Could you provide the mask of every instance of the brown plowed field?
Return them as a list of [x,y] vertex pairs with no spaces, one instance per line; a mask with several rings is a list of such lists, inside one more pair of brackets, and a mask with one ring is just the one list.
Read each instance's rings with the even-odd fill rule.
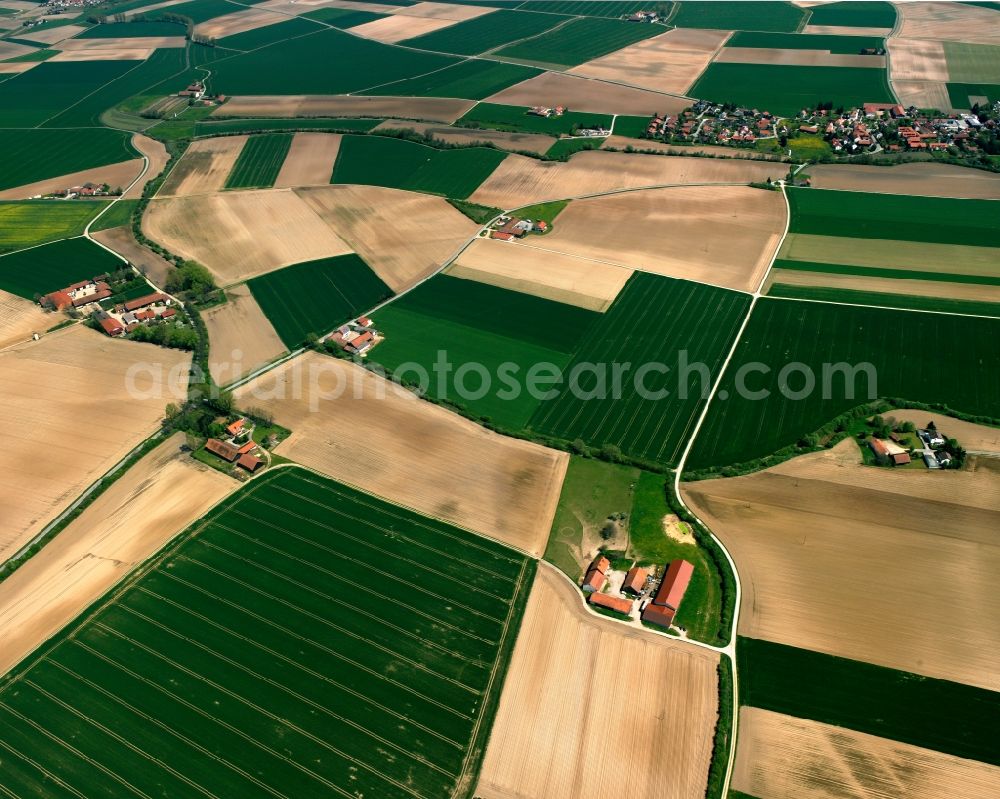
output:
[[964,3],[938,2],[902,2],[894,5],[901,20],[898,35],[905,38],[952,40],[969,43],[1000,44],[1000,31],[995,10]]
[[234,165],[248,138],[246,135],[219,137],[194,141],[165,180],[158,193],[157,197],[179,197],[216,192],[222,189]]
[[131,139],[132,146],[148,158],[149,164],[146,172],[140,181],[136,182],[123,196],[126,199],[137,199],[142,197],[142,193],[146,184],[160,175],[169,159],[169,155],[164,144],[159,141],[136,132]]
[[274,184],[274,188],[286,188],[315,185],[329,185],[335,160],[339,151],[341,136],[336,134],[313,132],[299,132],[294,135],[290,149]]
[[467,112],[476,103],[470,100],[446,98],[377,97],[309,95],[233,97],[213,113],[213,118],[230,116],[283,118],[304,117],[391,117],[451,123]]
[[887,37],[891,32],[892,28],[886,28],[855,26],[835,26],[813,25],[806,25],[803,29],[801,33],[819,35],[868,36],[874,36]]
[[[684,95],[709,64],[731,34],[730,31],[677,28],[583,64],[572,69],[572,74],[603,79],[648,89]],[[657,106],[645,112],[665,110]]]
[[972,423],[921,410],[911,409],[892,410],[884,416],[901,421],[908,421],[921,428],[933,419],[946,437],[957,439],[962,447],[971,452],[1000,454],[1000,429]]
[[487,142],[501,149],[512,151],[529,151],[541,154],[549,150],[556,141],[553,137],[542,134],[535,134],[461,128],[408,120],[389,119],[377,126],[374,130],[387,130],[410,129],[448,143],[464,145]]
[[512,209],[540,202],[624,189],[676,184],[707,183],[746,183],[764,180],[775,173],[774,164],[752,161],[628,154],[596,150],[576,153],[568,162],[545,162],[515,155],[508,156],[476,191],[468,199],[472,202],[505,209]]
[[0,60],[4,60],[22,56],[36,51],[36,48],[20,44],[14,42],[0,41]]
[[[4,413],[0,423],[0,471],[4,476],[0,490],[0,517],[4,521],[0,539],[0,562],[15,553],[85,489],[157,428],[167,404],[185,398],[190,354],[134,342],[114,340],[78,324],[0,353],[0,381],[4,396]],[[135,367],[134,380],[129,382],[130,369]],[[155,378],[163,378],[157,390]]]
[[951,100],[945,82],[892,80],[892,85],[901,103],[905,107],[915,106],[919,108],[935,108],[947,111],[952,109]]
[[199,24],[195,28],[196,33],[210,38],[217,39],[262,28],[282,22],[287,21],[289,17],[258,6],[215,18]]
[[396,8],[391,13],[407,16],[458,21],[470,19],[490,13],[496,9],[489,7],[466,6],[448,3],[428,2],[419,2],[414,5]]
[[[136,49],[180,48],[185,46],[186,40],[182,34],[177,36],[138,37],[94,38],[72,39],[62,42],[59,49],[65,52],[87,50],[113,49],[111,50]],[[180,26],[176,29],[180,32]]]
[[225,386],[275,359],[285,352],[286,348],[265,316],[247,286],[243,284],[226,290],[228,302],[202,312],[202,316],[208,332],[210,347],[210,372],[217,385]]
[[63,25],[65,26],[35,28],[29,31],[30,41],[48,44],[53,44],[75,36],[84,31],[86,27],[78,25]]
[[1000,303],[1000,286],[915,279],[869,277],[780,269],[775,269],[768,276],[769,286],[775,284],[798,286],[817,286],[856,291],[885,293],[909,296],[938,297],[961,300]]
[[101,61],[143,61],[149,58],[155,50],[151,47],[134,47],[108,47],[67,50],[62,51],[48,60],[52,62],[78,62]]
[[739,186],[693,186],[637,191],[571,202],[558,218],[551,233],[543,237],[532,237],[517,246],[529,246],[603,261],[674,277],[691,279],[746,291],[755,291],[777,247],[785,225],[786,209],[782,194]]
[[186,438],[178,432],[142,459],[12,576],[0,583],[0,637],[5,642],[0,652],[0,674],[4,673],[87,608],[105,592],[240,484],[179,451]]
[[351,33],[381,42],[390,44],[418,36],[456,24],[456,20],[436,18],[426,18],[397,14],[356,26],[351,29]]
[[64,319],[63,314],[45,313],[38,304],[4,291],[0,291],[0,349],[30,339],[33,333],[41,334]]
[[122,256],[148,276],[153,283],[162,287],[166,282],[174,267],[167,261],[137,241],[129,225],[108,229],[91,234],[93,238]]
[[99,183],[108,183],[112,188],[119,187],[125,188],[139,175],[143,166],[143,159],[131,159],[131,160],[89,169],[78,172],[47,179],[33,183],[0,191],[0,200],[10,200],[23,199],[51,193],[88,182]]
[[6,75],[19,74],[35,67],[42,62],[22,62],[4,63],[0,62],[0,75]]
[[632,274],[633,270],[570,256],[527,248],[518,243],[504,242],[486,239],[476,239],[448,270],[449,274],[601,312],[606,310]]
[[738,750],[733,777],[733,788],[751,795],[771,799],[887,799],[892,796],[913,799],[980,799],[1000,795],[1000,768],[915,746],[814,721],[800,719],[756,708],[742,707],[740,717]]
[[930,40],[904,39],[894,37],[887,39],[887,48],[891,57],[891,79],[896,80],[933,81],[947,82],[949,78],[948,69],[943,42]]
[[292,435],[276,448],[276,452],[332,477],[428,515],[441,518],[540,556],[546,544],[568,462],[567,454],[493,433],[439,406],[419,400],[405,390],[354,364],[309,352],[253,380],[234,392],[241,407],[262,407],[273,413],[275,421],[293,430]]
[[488,98],[487,102],[524,106],[547,105],[562,105],[570,110],[597,113],[613,113],[629,115],[652,115],[655,111],[675,116],[691,104],[689,100],[668,94],[629,87],[559,72],[547,72],[507,88]]
[[815,165],[810,167],[809,175],[813,186],[819,188],[868,192],[964,198],[1000,199],[1000,174],[987,172],[953,165],[936,163],[912,163],[886,167],[855,165]]
[[990,458],[965,471],[892,470],[861,466],[856,442],[848,439],[829,451],[807,455],[753,475],[685,484],[685,500],[726,544],[737,564],[744,589],[739,628],[740,634],[1000,691],[1000,626],[983,622],[1000,616],[1000,595],[994,584],[1000,569],[1000,470],[990,468]]
[[803,66],[876,68],[884,69],[886,62],[885,56],[845,54],[833,54],[828,51],[821,50],[734,47],[721,49],[713,63],[728,63]]
[[609,792],[638,799],[693,799],[704,796],[717,710],[717,654],[611,621],[585,610],[578,590],[549,563],[540,562],[504,687],[476,792],[481,799],[579,799],[592,793],[595,786],[605,786]]

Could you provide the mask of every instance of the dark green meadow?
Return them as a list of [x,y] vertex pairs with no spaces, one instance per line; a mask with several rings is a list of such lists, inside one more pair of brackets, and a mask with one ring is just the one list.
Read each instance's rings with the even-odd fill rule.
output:
[[498,50],[495,55],[528,62],[537,62],[567,66],[574,66],[667,31],[665,26],[650,24],[640,24],[597,17],[587,17],[573,20],[548,32]]
[[524,66],[493,61],[465,60],[441,70],[406,79],[401,79],[360,92],[361,95],[384,96],[416,96],[461,98],[476,100],[492,95],[510,86],[541,74],[540,70]]
[[725,47],[750,48],[828,50],[835,54],[854,55],[867,48],[880,48],[885,46],[884,37],[875,36],[802,34],[750,31],[737,31],[726,43]]
[[217,39],[216,46],[239,50],[247,51],[266,46],[281,41],[316,32],[323,28],[317,23],[301,17],[294,17],[286,21]]
[[39,247],[12,253],[0,257],[0,289],[33,300],[37,294],[45,294],[61,289],[74,282],[90,278],[122,267],[123,262],[96,244],[82,237],[59,240]]
[[5,764],[0,784],[9,795],[82,796],[372,796],[399,799],[469,795],[475,779],[530,585],[535,563],[509,549],[446,524],[418,515],[296,467],[268,472],[237,493],[5,679],[0,687],[0,746]]
[[25,129],[21,130],[0,130],[0,190],[6,189],[100,166],[138,158],[140,154],[131,147],[131,134],[107,129],[75,130]]
[[519,5],[519,9],[529,9],[533,11],[558,14],[617,18],[625,14],[629,14],[642,10],[649,10],[653,7],[659,7],[671,5],[663,2],[651,3],[640,0],[526,0]]
[[544,133],[552,135],[569,134],[579,127],[596,127],[611,128],[612,116],[608,114],[568,111],[559,116],[543,117],[527,113],[530,108],[517,106],[480,102],[457,121],[455,125],[518,132]]
[[271,133],[261,135],[251,136],[246,142],[225,183],[226,189],[247,188],[265,188],[273,186],[290,148],[292,140],[292,133]]
[[524,38],[537,35],[565,21],[565,17],[549,14],[500,10],[401,42],[405,46],[463,55],[475,55]]
[[221,119],[217,121],[210,120],[196,122],[194,128],[196,137],[236,133],[253,133],[284,130],[291,131],[307,130],[338,132],[367,132],[379,124],[384,120],[378,119],[323,118],[295,118],[285,119],[259,118],[255,119]]
[[[941,404],[968,414],[1000,417],[1000,320],[764,298],[757,304],[720,387],[728,398],[714,401],[686,465],[693,470],[747,463],[793,445],[843,412],[869,401],[870,395]],[[823,397],[823,364],[871,364],[876,374],[875,386],[870,386],[864,372],[848,382],[844,374],[827,368],[828,399]],[[791,363],[807,364],[815,378],[817,387],[802,399],[794,399],[806,383],[800,371],[785,375],[787,386],[783,393],[779,379],[782,368]],[[751,363],[760,365],[743,375],[747,392],[738,392],[735,379],[741,368]],[[847,385],[853,385],[855,396],[851,397]],[[759,391],[769,392],[764,398],[754,394]]]
[[789,2],[735,2],[727,0],[684,0],[677,11],[670,19],[670,24],[680,27],[736,30],[794,32],[798,28],[804,16],[804,11]]
[[392,296],[392,291],[359,256],[354,253],[292,265],[251,279],[247,283],[254,297],[282,340],[290,350],[302,345],[310,334],[322,336],[341,324]]
[[776,282],[769,289],[768,296],[831,302],[856,304],[895,308],[988,316],[1000,318],[1000,303],[953,299],[947,297],[911,295],[824,287],[820,286],[798,286]]
[[[955,108],[962,109],[970,109],[974,103],[970,98],[975,97],[979,98],[986,97],[988,105],[1000,101],[1000,85],[993,84],[948,83],[947,87],[950,101]],[[981,104],[982,100],[976,100]]]
[[179,23],[163,21],[130,20],[122,23],[111,23],[94,25],[76,36],[75,38],[84,39],[130,37],[141,37],[184,36],[186,32],[186,27]]
[[890,2],[870,2],[866,0],[850,0],[819,5],[809,8],[810,16],[808,21],[809,25],[872,27],[892,28],[896,21],[896,10]]
[[990,764],[1000,766],[1000,751],[995,744],[1000,736],[1000,693],[757,639],[739,637],[737,651],[742,704],[830,724]]

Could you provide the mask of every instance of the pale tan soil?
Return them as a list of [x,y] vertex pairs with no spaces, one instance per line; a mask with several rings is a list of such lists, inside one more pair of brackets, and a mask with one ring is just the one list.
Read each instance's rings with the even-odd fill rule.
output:
[[[59,49],[65,52],[71,51],[108,49],[112,50],[173,48],[184,47],[187,39],[182,35],[177,36],[141,37],[90,38],[68,40],[61,43]],[[177,30],[183,30],[179,26]]]
[[605,139],[601,149],[609,149],[624,150],[630,146],[637,151],[644,151],[649,150],[672,153],[680,156],[702,153],[728,158],[778,161],[780,157],[769,157],[757,151],[719,145],[678,145],[656,140],[639,139],[623,136],[612,135]]
[[693,799],[704,795],[717,709],[717,654],[603,618],[585,609],[578,590],[544,560],[539,566],[504,687],[475,794],[483,799],[576,799],[591,794],[595,785],[635,799]]
[[456,24],[457,20],[438,18],[423,18],[415,16],[398,14],[393,16],[389,16],[353,27],[351,33],[385,43],[394,43],[418,36]]
[[879,36],[886,37],[891,33],[892,28],[886,28],[855,26],[842,26],[806,25],[801,32],[806,34],[827,35]]
[[13,74],[19,74],[28,70],[36,66],[42,62],[15,62],[13,63],[0,63],[0,74],[4,75]]
[[302,117],[353,117],[393,117],[451,123],[466,113],[475,103],[469,100],[446,98],[376,97],[307,95],[278,96],[257,95],[232,98],[213,112],[214,117],[234,116],[283,118]]
[[469,197],[469,201],[489,206],[510,209],[545,201],[575,197],[621,189],[673,184],[708,183],[746,183],[765,180],[775,172],[774,164],[763,162],[618,153],[597,150],[580,152],[573,155],[568,162],[544,162],[516,155],[509,155],[477,190]]
[[383,12],[407,16],[458,21],[467,20],[491,13],[497,9],[491,7],[473,6],[466,6],[447,3],[427,2],[421,2],[411,6],[405,6],[391,12]]
[[136,149],[148,158],[149,162],[148,168],[142,179],[129,189],[123,196],[127,199],[137,199],[142,197],[142,193],[146,184],[160,175],[169,159],[169,155],[163,143],[139,133],[135,133],[132,138],[131,143]]
[[732,552],[744,586],[739,628],[740,634],[994,690],[1000,689],[1000,626],[983,622],[1000,615],[1000,597],[994,579],[1000,568],[1000,471],[983,468],[967,471],[877,468],[861,466],[857,443],[847,439],[831,450],[803,456],[754,475],[684,484],[684,498]]
[[[656,112],[675,116],[689,106],[691,101],[656,91],[649,91],[558,72],[547,72],[507,88],[487,98],[486,102],[523,106],[543,105],[549,107],[561,105],[571,110],[596,113],[613,113],[631,115],[651,115]],[[656,87],[662,92],[664,87]]]
[[845,237],[819,236],[808,234],[788,234],[778,257],[823,263],[856,265],[904,270],[932,271],[944,274],[956,274],[1000,276],[1000,248],[872,239],[853,239]]
[[130,225],[125,225],[92,233],[92,237],[122,256],[147,276],[155,285],[163,287],[174,268],[172,264],[143,245],[136,240]]
[[239,485],[236,481],[200,463],[179,450],[186,437],[178,432],[142,459],[11,577],[0,583],[0,637],[5,642],[0,653],[0,674],[5,673],[89,606],[127,574]]
[[[10,200],[23,199],[51,193],[89,182],[99,184],[108,183],[112,188],[128,186],[141,172],[144,162],[140,159],[134,159],[47,179],[33,183],[0,191],[0,200]],[[98,198],[104,201],[108,198]]]
[[934,81],[947,82],[949,78],[948,69],[943,42],[931,40],[905,39],[893,37],[887,40],[887,48],[891,57],[891,66],[890,77],[895,80]]
[[878,56],[854,54],[833,54],[828,51],[807,49],[782,49],[734,47],[722,49],[713,63],[726,63],[805,66],[877,68],[884,69],[886,61],[885,56]]
[[349,253],[352,249],[298,195],[289,190],[260,190],[221,193],[153,200],[143,217],[143,229],[146,235],[172,252],[205,265],[215,276],[220,285],[229,285],[283,266]]
[[443,266],[477,230],[478,226],[440,197],[375,186],[337,185],[302,189],[295,192],[315,214],[333,230],[396,292],[406,289]]
[[931,163],[910,163],[887,167],[856,165],[814,165],[809,167],[809,174],[812,185],[817,188],[871,192],[964,198],[1000,199],[1000,174],[947,164]]
[[48,60],[52,62],[120,61],[144,61],[152,55],[154,48],[130,47],[126,48],[102,48],[71,50],[62,51]]
[[696,280],[746,291],[755,291],[784,231],[786,211],[782,194],[739,186],[692,186],[675,188],[645,190],[574,201],[559,215],[551,233],[543,237],[527,239],[518,246],[529,246],[622,265],[669,276]]
[[567,256],[525,248],[519,243],[482,239],[476,239],[448,270],[449,274],[601,312],[606,310],[632,274],[633,270]]
[[290,437],[276,448],[276,452],[333,477],[400,504],[492,537],[538,556],[544,551],[568,462],[568,455],[527,442],[500,436],[433,404],[416,399],[413,395],[354,364],[309,352],[235,390],[240,407],[262,407],[273,413],[276,421],[294,431]]
[[743,707],[740,712],[739,741],[732,788],[757,796],[771,799],[888,799],[893,796],[911,799],[940,799],[947,796],[957,799],[976,799],[1000,795],[1000,768],[911,745],[814,721],[800,719],[752,707]]
[[28,41],[50,44],[54,44],[73,37],[87,29],[83,26],[77,25],[67,25],[48,28],[45,26],[29,29],[24,35]]
[[925,297],[938,297],[969,301],[1000,302],[1000,286],[996,286],[962,283],[954,283],[932,280],[885,278],[853,276],[780,269],[775,269],[769,275],[768,286],[779,283],[796,286],[819,286],[839,289]]
[[438,125],[433,123],[394,119],[389,119],[377,126],[374,130],[386,130],[411,129],[448,143],[459,144],[490,143],[502,149],[513,151],[529,151],[542,154],[552,147],[555,142],[553,137],[542,134],[533,134],[462,128]]
[[685,94],[705,69],[730,35],[730,31],[677,28],[573,68],[570,73],[609,80],[643,88],[679,94]]
[[903,107],[915,106],[919,108],[934,108],[946,111],[953,110],[946,83],[941,82],[892,80],[892,86]]
[[253,7],[215,18],[199,24],[194,28],[197,34],[217,39],[262,28],[285,21],[290,18],[283,14],[275,13],[267,8],[265,4],[260,4]]
[[[0,490],[0,517],[5,521],[0,535],[0,560],[4,560],[23,546],[90,484],[108,470],[157,427],[167,404],[185,396],[191,354],[133,342],[114,340],[78,324],[0,353],[0,383],[3,387],[4,413],[0,421],[0,471],[4,476]],[[131,383],[128,379],[131,367],[138,368]],[[162,377],[160,389],[156,389],[155,377]]]
[[30,339],[33,333],[41,334],[64,319],[61,314],[45,313],[38,304],[21,297],[0,290],[0,349]]
[[383,14],[390,14],[402,10],[402,6],[384,5],[374,3],[356,2],[352,0],[265,0],[265,2],[256,4],[255,8],[271,10],[289,15],[296,15],[305,13],[312,10],[326,7],[368,11]]
[[696,545],[697,542],[690,527],[687,523],[683,522],[674,514],[668,514],[662,518],[662,524],[665,535],[669,538],[680,543],[685,544]]
[[25,0],[3,0],[0,4],[0,8],[4,8],[16,11],[37,11],[38,7],[36,3],[28,2]]
[[956,438],[960,445],[970,452],[1000,454],[1000,429],[972,423],[922,410],[910,409],[888,411],[884,416],[902,422],[909,421],[919,428],[923,428],[932,420],[938,425],[942,434],[949,438]]
[[341,140],[341,135],[316,132],[299,132],[294,135],[289,151],[274,184],[274,188],[285,188],[314,185],[329,185]]
[[166,179],[156,197],[185,196],[211,193],[222,189],[234,165],[248,138],[246,135],[219,137],[193,141]]
[[202,317],[208,330],[210,359],[209,367],[213,380],[220,386],[228,385],[256,369],[267,364],[286,352],[286,348],[257,303],[247,286],[243,284],[226,290],[228,302],[202,312]]
[[1000,44],[1000,27],[997,23],[995,10],[967,4],[946,2],[902,2],[894,4],[901,21],[897,35],[906,38],[951,40],[971,43]]

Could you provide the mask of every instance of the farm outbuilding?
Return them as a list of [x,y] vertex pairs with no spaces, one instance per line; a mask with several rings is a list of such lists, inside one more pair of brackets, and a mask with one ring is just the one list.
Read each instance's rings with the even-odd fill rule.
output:
[[595,592],[590,594],[589,600],[590,604],[612,610],[627,615],[631,613],[633,605],[632,601],[627,599],[600,592]]
[[239,448],[231,444],[213,438],[209,438],[205,445],[205,449],[230,463],[236,460],[239,455]]
[[671,608],[650,603],[643,611],[641,617],[643,621],[665,627],[669,628],[673,621],[675,613]]
[[689,584],[694,570],[693,564],[687,561],[678,559],[673,561],[669,564],[653,601],[654,605],[666,607],[676,612],[679,608]]
[[599,591],[603,586],[606,579],[605,573],[593,568],[586,573],[581,587],[584,592],[592,592]]
[[633,566],[627,573],[621,590],[636,595],[641,594],[645,586],[648,576],[648,570],[638,566]]

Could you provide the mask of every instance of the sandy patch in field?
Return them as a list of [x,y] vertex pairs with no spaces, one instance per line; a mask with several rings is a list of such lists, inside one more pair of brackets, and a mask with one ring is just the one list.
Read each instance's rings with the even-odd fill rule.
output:
[[199,24],[194,28],[197,34],[217,39],[262,28],[288,20],[290,18],[282,14],[275,13],[265,7],[257,6],[218,17]]
[[314,185],[329,185],[341,140],[341,135],[316,132],[299,132],[294,135],[289,151],[274,184],[274,188],[284,188]]
[[761,64],[770,65],[840,67],[884,68],[886,64],[885,56],[850,54],[833,54],[828,51],[805,49],[784,49],[733,47],[722,49],[713,63]]
[[[1000,471],[977,467],[966,471],[895,470],[861,466],[856,442],[847,439],[831,450],[802,456],[757,474],[684,484],[686,500],[730,550],[739,568],[743,590],[739,630],[740,634],[995,690],[1000,689],[1000,626],[983,622],[1000,616],[1000,594],[994,588],[1000,566]],[[937,419],[945,431],[947,419]]]
[[894,80],[931,81],[947,82],[949,78],[948,69],[943,42],[929,40],[907,39],[892,37],[887,40],[887,48],[891,58],[890,77]]
[[1000,455],[1000,428],[989,427],[918,409],[902,409],[887,412],[884,416],[902,422],[909,421],[919,428],[923,428],[931,421],[939,424],[942,432],[946,437],[957,439],[960,445],[970,452]]
[[351,249],[314,211],[293,192],[286,190],[258,190],[152,200],[143,218],[143,229],[146,235],[182,257],[198,261],[212,271],[220,285],[228,285],[287,265],[349,253]]
[[[0,560],[5,560],[23,546],[91,483],[106,472],[158,426],[167,404],[184,398],[191,354],[133,342],[114,340],[79,324],[0,353],[0,381],[4,396],[4,412],[0,425],[0,470],[4,475],[0,496],[0,517],[5,521],[0,536]],[[135,376],[135,396],[131,396],[126,382],[130,367],[141,362],[163,372],[163,391],[156,391],[148,368]],[[178,389],[179,396],[169,389],[168,374]]]
[[353,27],[351,33],[384,43],[394,43],[438,30],[456,24],[456,20],[436,18],[425,18],[407,15],[398,14],[393,16],[389,16]]
[[887,37],[892,32],[891,28],[866,27],[862,26],[841,26],[819,25],[807,25],[803,28],[802,33],[820,35],[869,36],[874,36]]
[[10,75],[23,73],[43,62],[15,62],[13,63],[0,63],[0,75]]
[[596,113],[614,113],[632,115],[651,115],[656,111],[674,116],[690,105],[690,101],[668,94],[629,87],[559,72],[547,72],[507,88],[488,98],[486,102],[523,106],[548,105],[562,105],[570,110]]
[[939,799],[946,796],[967,799],[1000,795],[1000,768],[911,745],[814,721],[800,719],[757,708],[743,707],[740,712],[739,741],[733,779],[733,788],[755,796],[765,796],[771,799],[828,799],[834,795],[857,799],[884,799],[893,795],[910,799]]
[[448,270],[448,274],[601,312],[608,308],[632,274],[633,270],[559,254],[530,249],[514,243],[477,238]]
[[447,3],[421,2],[411,6],[405,6],[391,12],[398,15],[445,20],[462,21],[474,18],[491,13],[497,9],[492,7],[474,6],[466,6]]
[[785,204],[780,194],[739,186],[693,186],[632,192],[572,202],[558,217],[551,233],[517,244],[621,265],[668,276],[695,280],[751,292],[757,287],[781,237],[785,223]]
[[248,138],[247,135],[219,137],[193,141],[166,179],[158,192],[157,197],[178,197],[215,192],[222,189],[232,169]]
[[997,12],[992,9],[962,3],[940,2],[901,2],[894,4],[900,19],[898,36],[906,38],[952,40],[971,43],[1000,44],[1000,27],[997,23]]
[[46,330],[64,320],[63,314],[50,314],[43,311],[38,304],[4,291],[0,291],[0,349],[11,345],[29,340],[33,333],[43,334]]
[[[273,412],[276,421],[294,431],[276,450],[279,454],[392,501],[489,536],[538,556],[544,551],[568,462],[568,455],[522,441],[497,435],[439,406],[416,399],[413,395],[354,364],[308,352],[236,390],[236,399],[243,406],[259,406]],[[296,380],[306,381],[308,390],[294,392]],[[308,395],[286,399],[278,393]],[[347,387],[332,400],[338,386]]]
[[66,39],[69,39],[86,30],[86,27],[78,25],[63,25],[65,26],[33,28],[24,32],[23,37],[28,41],[50,44],[58,43]]
[[114,164],[96,167],[78,172],[47,179],[33,183],[0,191],[0,200],[10,200],[23,199],[51,193],[88,182],[100,184],[107,183],[113,188],[118,187],[126,188],[140,173],[144,164],[141,159],[133,159]]
[[394,292],[398,293],[431,274],[452,258],[479,227],[442,198],[418,193],[373,186],[338,185],[297,190],[296,194],[364,260]]
[[287,350],[246,285],[242,284],[226,290],[228,302],[202,312],[210,343],[210,372],[217,385],[227,385],[274,360]]
[[230,116],[283,118],[306,117],[393,117],[451,123],[466,113],[475,103],[469,100],[446,98],[378,97],[308,95],[282,96],[261,96],[233,97],[213,113],[212,118]]
[[614,786],[632,799],[690,799],[704,795],[718,702],[716,669],[719,655],[605,619],[585,609],[578,591],[548,563],[540,562],[507,676],[476,791],[482,799],[573,799],[588,795],[590,785]]
[[128,37],[71,39],[62,43],[59,49],[65,52],[72,51],[109,49],[114,50],[139,49],[180,48],[186,46],[186,40],[184,36],[162,36],[158,37]]
[[432,123],[390,119],[377,126],[374,130],[387,130],[410,129],[448,143],[459,144],[490,143],[495,145],[499,148],[511,151],[532,151],[540,154],[545,152],[556,142],[553,137],[542,134],[533,134],[486,130],[478,130],[437,125]]
[[0,635],[5,643],[0,654],[0,674],[6,672],[51,636],[58,632],[104,593],[240,484],[179,451],[186,437],[178,432],[142,459],[17,572],[0,584]]
[[142,197],[143,190],[146,184],[160,175],[165,167],[169,159],[169,155],[164,144],[159,141],[138,133],[132,136],[131,145],[149,159],[149,166],[141,181],[137,182],[123,195],[125,199],[137,199]]
[[52,62],[119,61],[144,61],[152,55],[154,48],[130,47],[128,48],[99,48],[62,51],[48,60]]
[[904,164],[888,167],[822,164],[810,166],[809,172],[811,183],[815,188],[870,192],[963,198],[1000,199],[1000,174],[992,173],[953,165],[926,162]]
[[130,225],[126,225],[92,233],[92,237],[123,257],[131,263],[150,279],[156,285],[163,286],[174,268],[171,263],[138,242],[135,238]]
[[[570,70],[571,74],[603,79],[648,89],[685,95],[732,33],[730,31],[677,28],[585,63]],[[663,109],[655,107],[650,111]]]
[[507,209],[546,201],[587,195],[622,189],[674,184],[705,183],[746,183],[764,180],[776,172],[773,164],[743,160],[706,159],[618,153],[598,150],[575,153],[568,162],[545,162],[515,155],[508,156],[477,190],[468,198],[470,202]]
[[1000,286],[948,282],[933,280],[853,276],[780,269],[775,269],[769,274],[768,289],[775,284],[798,286],[817,286],[858,291],[883,293],[907,296],[938,297],[962,300],[999,303],[1000,299]]

